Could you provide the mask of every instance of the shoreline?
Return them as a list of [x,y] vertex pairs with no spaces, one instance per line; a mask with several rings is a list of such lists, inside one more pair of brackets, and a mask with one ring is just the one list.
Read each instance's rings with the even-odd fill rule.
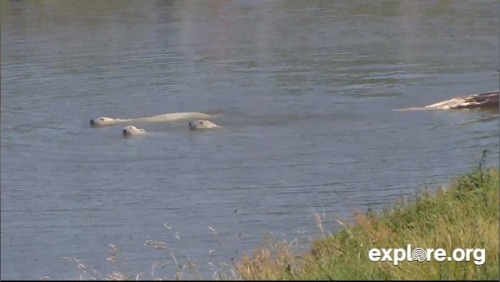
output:
[[[432,280],[499,280],[499,168],[484,169],[480,166],[469,173],[460,177],[433,193],[419,192],[416,198],[410,203],[400,203],[379,214],[371,212],[354,214],[355,221],[353,225],[342,223],[345,227],[334,234],[315,240],[310,251],[296,255],[285,242],[278,242],[272,247],[257,248],[251,255],[243,256],[235,265],[238,274],[245,280],[325,280],[399,280],[403,279]],[[428,250],[424,262],[405,254],[411,252],[415,255],[416,249]],[[392,249],[391,257],[384,255]]]

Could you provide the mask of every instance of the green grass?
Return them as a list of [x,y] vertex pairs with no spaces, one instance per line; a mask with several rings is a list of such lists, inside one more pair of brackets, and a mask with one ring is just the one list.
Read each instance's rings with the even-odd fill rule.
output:
[[[325,280],[400,280],[405,279],[432,280],[499,280],[499,169],[482,169],[482,160],[479,167],[467,175],[461,177],[446,187],[433,194],[422,191],[411,204],[400,204],[379,215],[370,212],[365,214],[356,212],[354,225],[347,225],[336,234],[319,239],[314,242],[311,251],[296,256],[285,242],[278,242],[270,246],[259,248],[252,255],[243,257],[235,266],[237,272],[243,279],[252,280],[270,279],[275,280]],[[475,258],[472,253],[469,261],[450,261],[439,262],[435,260],[421,262],[417,261],[402,261],[396,266],[390,261],[371,262],[368,255],[371,248],[402,248],[406,250],[408,243],[414,248],[443,248],[449,256],[457,248],[484,248],[484,264],[478,266],[474,262]],[[479,262],[480,253],[476,253]]]

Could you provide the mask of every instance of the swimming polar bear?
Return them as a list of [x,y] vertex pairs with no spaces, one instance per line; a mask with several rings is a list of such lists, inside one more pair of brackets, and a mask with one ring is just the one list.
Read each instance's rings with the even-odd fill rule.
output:
[[122,135],[125,137],[141,136],[146,134],[146,131],[143,129],[141,129],[131,125],[127,126],[122,129]]
[[221,127],[217,125],[210,121],[206,120],[196,120],[188,123],[189,125],[190,130],[211,129],[218,128],[220,128]]
[[90,120],[90,127],[98,127],[118,125],[128,123],[161,123],[179,121],[183,121],[197,119],[201,119],[212,118],[217,116],[220,114],[208,114],[197,112],[181,112],[177,113],[171,113],[147,117],[143,117],[126,119],[115,118],[105,117],[101,117],[95,118]]
[[157,132],[147,132],[143,129],[141,129],[131,125],[128,125],[122,129],[122,135],[125,137],[147,136],[152,135],[163,135],[163,133]]

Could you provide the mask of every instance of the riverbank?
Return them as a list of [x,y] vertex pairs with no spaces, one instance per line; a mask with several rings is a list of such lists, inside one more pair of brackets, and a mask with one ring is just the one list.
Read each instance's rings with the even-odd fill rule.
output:
[[[434,280],[499,280],[499,169],[483,169],[480,164],[478,168],[435,193],[421,192],[412,203],[401,203],[382,214],[355,214],[355,222],[334,235],[325,237],[315,241],[311,250],[299,256],[294,253],[286,243],[278,243],[273,246],[257,249],[252,255],[243,257],[234,267],[244,280],[297,280],[357,280],[399,280],[403,279]],[[402,248],[398,251],[393,250],[390,255],[394,260],[396,251],[398,258],[402,258],[407,249],[414,254],[414,259],[419,259],[422,254],[417,248],[432,248],[436,251],[426,251],[431,261],[384,261],[372,262],[369,258],[370,250],[374,259],[386,259],[383,249]],[[478,249],[469,251],[469,261],[466,261],[466,249]],[[434,256],[437,252],[438,261],[442,255],[445,261],[439,263]],[[457,261],[464,255],[463,261]]]

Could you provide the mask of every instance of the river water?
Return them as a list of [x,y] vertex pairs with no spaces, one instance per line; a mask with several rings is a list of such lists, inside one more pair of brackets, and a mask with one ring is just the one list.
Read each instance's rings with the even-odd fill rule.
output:
[[[303,245],[320,234],[315,224],[315,213],[321,216],[326,232],[338,229],[335,219],[350,220],[353,210],[384,209],[402,197],[413,198],[418,188],[445,183],[477,164],[484,149],[489,150],[488,165],[499,165],[499,113],[478,111],[393,112],[393,109],[426,105],[461,95],[489,91],[499,88],[499,1],[75,1],[1,1],[1,279],[75,279],[82,273],[75,264],[60,257],[74,257],[103,276],[87,271],[88,277],[102,278],[113,271],[135,274],[142,272],[148,279],[153,263],[168,264],[155,270],[155,277],[173,277],[178,269],[171,254],[183,265],[188,257],[196,264],[200,277],[210,278],[220,263],[237,259],[262,244],[267,233],[278,239],[297,240]],[[214,131],[190,132],[186,122],[140,125],[148,131],[166,132],[163,136],[127,139],[120,137],[121,127],[89,128],[89,119],[101,116],[129,118],[184,111],[221,111],[223,115],[211,120],[224,127]],[[111,243],[118,247],[118,263],[108,261]],[[148,240],[165,242],[165,248],[156,250]]]

